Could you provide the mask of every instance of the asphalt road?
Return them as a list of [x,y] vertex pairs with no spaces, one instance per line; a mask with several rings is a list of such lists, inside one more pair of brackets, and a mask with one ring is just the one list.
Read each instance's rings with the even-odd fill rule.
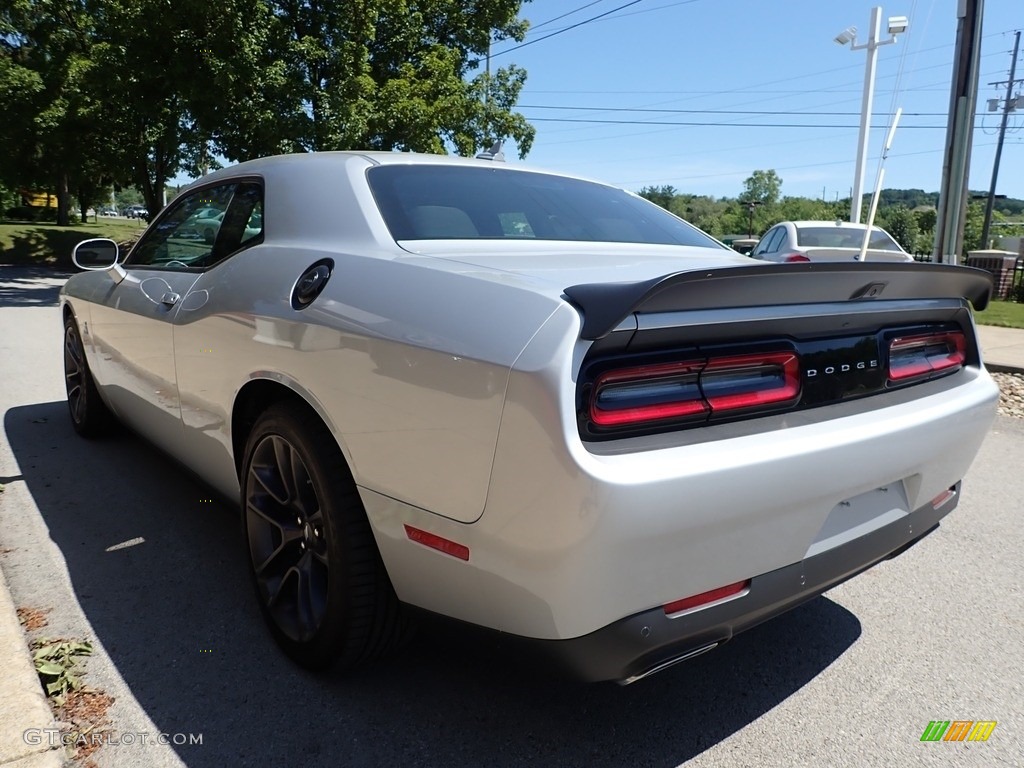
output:
[[[547,678],[495,645],[440,628],[427,629],[404,654],[346,677],[319,678],[294,667],[275,650],[251,598],[236,515],[185,471],[130,433],[92,444],[75,437],[67,417],[61,370],[61,327],[55,299],[60,281],[0,267],[0,484],[0,563],[17,605],[50,610],[46,635],[92,639],[98,651],[88,662],[88,682],[116,697],[110,720],[120,733],[201,734],[202,745],[106,745],[93,756],[98,766],[524,766],[1024,766],[1024,602],[1022,596],[1024,421],[1000,418],[966,480],[959,509],[923,543],[784,617],[760,626],[712,653],[627,688],[581,685]],[[919,739],[930,720],[998,720],[985,743],[926,743]]]

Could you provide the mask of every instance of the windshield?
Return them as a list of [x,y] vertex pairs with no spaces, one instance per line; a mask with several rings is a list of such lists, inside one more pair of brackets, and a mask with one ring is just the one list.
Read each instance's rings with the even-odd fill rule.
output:
[[459,239],[532,239],[682,245],[724,248],[706,234],[651,203],[616,188],[554,175],[497,168],[461,167],[434,165],[382,165],[368,170],[368,180],[378,206],[394,240]]
[[[864,235],[864,229],[856,229],[849,227],[827,226],[813,226],[811,227],[797,227],[798,246],[803,247],[826,247],[861,248]],[[902,249],[890,235],[877,227],[873,227],[869,245],[869,249],[902,252]]]

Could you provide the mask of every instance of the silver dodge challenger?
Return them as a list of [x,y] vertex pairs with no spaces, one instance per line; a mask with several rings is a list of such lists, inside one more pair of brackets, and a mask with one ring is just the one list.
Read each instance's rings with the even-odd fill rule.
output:
[[[989,275],[973,269],[909,263],[764,264],[736,253],[684,221],[633,194],[603,184],[484,159],[350,151],[281,156],[247,162],[208,175],[178,196],[124,255],[112,240],[87,240],[74,249],[78,273],[61,290],[67,394],[73,426],[88,438],[121,421],[240,505],[255,594],[273,636],[290,658],[311,667],[356,665],[390,650],[409,635],[410,615],[423,610],[511,636],[585,680],[631,682],[708,650],[903,551],[930,533],[957,504],[960,484],[994,417],[998,390],[983,366],[969,303],[983,309],[992,290]],[[214,238],[196,233],[194,215],[219,210]]]

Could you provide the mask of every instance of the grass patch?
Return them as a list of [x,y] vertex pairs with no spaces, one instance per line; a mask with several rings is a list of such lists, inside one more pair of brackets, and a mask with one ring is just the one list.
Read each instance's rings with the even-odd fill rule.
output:
[[984,311],[975,313],[975,322],[979,324],[1015,328],[1024,328],[1024,304],[1012,301],[992,300]]
[[61,267],[71,267],[71,252],[77,243],[90,238],[107,237],[119,242],[135,239],[145,225],[143,221],[111,218],[92,223],[79,224],[63,227],[54,224],[27,222],[0,222],[0,264],[35,265],[47,265]]

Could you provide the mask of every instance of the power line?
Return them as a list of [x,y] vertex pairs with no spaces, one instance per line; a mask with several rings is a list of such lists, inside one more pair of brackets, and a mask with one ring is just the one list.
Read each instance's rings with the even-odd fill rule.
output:
[[[725,178],[744,175],[750,172],[737,170],[721,173],[668,177],[662,178],[614,182],[618,186],[623,186],[639,184],[654,184],[674,181],[678,183],[682,181],[719,178]],[[779,167],[773,169],[777,171],[800,170],[811,168],[825,167],[850,164],[852,160],[843,160]],[[939,153],[944,150],[940,148],[932,150],[923,150],[898,154],[890,153],[889,158],[898,158]],[[975,145],[981,147],[992,146],[992,143]]]
[[535,30],[559,20],[572,15],[580,11],[604,1],[605,0],[592,0],[592,1],[560,15],[539,23],[535,25],[531,24],[530,31]]
[[[527,116],[527,120],[534,122],[578,123],[587,124],[640,125],[692,126],[709,127],[739,127],[746,128],[750,127],[771,128],[816,128],[841,129],[858,128],[858,125],[827,124],[773,123],[702,122],[694,121],[661,121],[587,119],[579,118],[553,118],[531,117]],[[929,126],[923,125],[906,125],[901,127],[905,129],[913,129],[946,130],[946,125]],[[872,130],[887,127],[886,126],[871,126]]]
[[611,10],[569,26],[555,31],[536,39],[527,41],[501,51],[490,54],[492,58],[502,55],[551,38],[576,28],[586,25],[611,14],[642,2],[644,0],[630,0],[632,1]]
[[[633,107],[602,107],[522,104],[517,107],[523,109],[541,109],[575,111],[630,112],[640,112],[682,114],[724,114],[747,115],[800,115],[823,116],[860,116],[860,111],[839,112],[835,111],[804,111],[788,110],[766,111],[744,110],[688,109],[645,108]],[[947,116],[947,112],[903,112],[903,116]],[[895,113],[887,113],[875,112],[875,116],[888,116]]]

